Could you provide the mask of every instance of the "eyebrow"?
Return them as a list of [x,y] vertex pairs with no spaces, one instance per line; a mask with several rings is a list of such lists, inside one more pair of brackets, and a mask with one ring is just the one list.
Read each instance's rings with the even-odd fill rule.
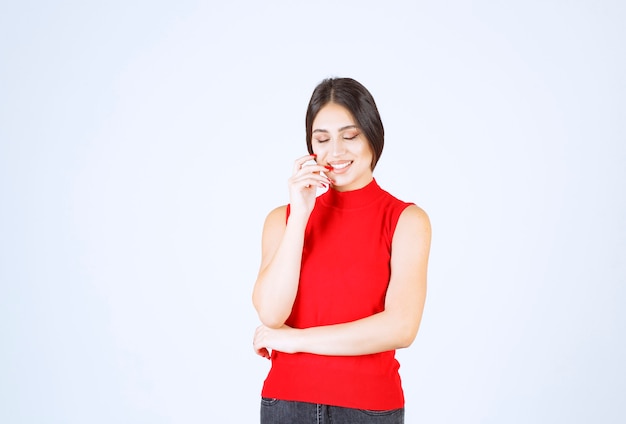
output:
[[[357,129],[359,128],[355,125],[349,125],[347,126],[346,126],[339,128],[338,132],[341,132],[350,129]],[[313,133],[323,132],[321,133],[328,133],[329,131],[325,129],[316,129],[312,131],[314,132]]]

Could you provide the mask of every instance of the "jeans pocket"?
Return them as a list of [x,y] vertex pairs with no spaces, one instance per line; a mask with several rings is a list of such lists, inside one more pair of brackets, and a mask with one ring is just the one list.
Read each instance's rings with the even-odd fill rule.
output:
[[361,412],[367,415],[372,416],[388,416],[396,414],[403,414],[404,410],[404,408],[397,408],[399,409],[381,410],[374,410],[360,409]]
[[275,405],[279,400],[275,398],[270,398],[262,397],[261,401],[261,405],[263,406],[267,406],[267,407]]

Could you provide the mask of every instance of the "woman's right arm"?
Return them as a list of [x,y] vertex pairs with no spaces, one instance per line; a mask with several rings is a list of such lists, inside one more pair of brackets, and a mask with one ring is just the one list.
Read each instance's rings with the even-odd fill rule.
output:
[[290,314],[298,287],[306,221],[299,220],[290,218],[286,225],[286,205],[272,210],[265,221],[262,239],[262,258],[260,270],[253,290],[253,302],[262,323],[266,326],[272,328],[278,328],[282,326]]
[[281,328],[290,315],[298,288],[304,240],[304,234],[310,214],[314,207],[317,187],[322,187],[330,182],[327,178],[319,173],[325,168],[318,165],[304,165],[315,156],[308,155],[295,161],[293,175],[289,180],[290,202],[290,213],[288,221],[286,217],[286,206],[279,207],[270,212],[265,221],[262,238],[262,256],[260,270],[253,291],[253,303],[261,321],[266,326],[272,328]]

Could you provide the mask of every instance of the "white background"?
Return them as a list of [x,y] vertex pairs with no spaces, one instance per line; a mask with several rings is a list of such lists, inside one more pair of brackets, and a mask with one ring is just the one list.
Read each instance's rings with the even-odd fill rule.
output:
[[305,154],[304,114],[313,87],[326,76],[352,76],[368,87],[377,100],[386,129],[386,147],[375,173],[379,184],[401,199],[416,202],[428,212],[434,225],[428,296],[422,327],[413,346],[398,353],[407,401],[406,423],[621,423],[626,421],[626,312],[626,25],[626,7],[623,1],[266,1],[115,1],[3,1],[0,7],[0,423],[257,423],[260,390],[269,363],[253,354],[251,342],[257,319],[249,298],[259,262],[261,226],[269,210],[288,201],[286,183],[294,158]]

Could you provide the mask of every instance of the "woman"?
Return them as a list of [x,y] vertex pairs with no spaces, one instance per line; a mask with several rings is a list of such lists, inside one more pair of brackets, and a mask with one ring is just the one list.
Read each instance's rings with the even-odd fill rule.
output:
[[[416,337],[425,301],[427,265],[430,245],[430,224],[427,214],[414,204],[402,202],[380,188],[373,177],[373,171],[383,149],[384,130],[374,99],[366,88],[352,78],[326,79],[315,88],[308,106],[306,118],[306,138],[309,155],[296,159],[289,182],[290,204],[270,211],[263,228],[261,267],[253,290],[253,302],[262,323],[254,334],[254,348],[257,354],[272,360],[272,367],[262,389],[261,423],[401,423],[404,418],[404,398],[395,355],[395,349],[408,347]],[[317,188],[329,190],[316,198]]]

